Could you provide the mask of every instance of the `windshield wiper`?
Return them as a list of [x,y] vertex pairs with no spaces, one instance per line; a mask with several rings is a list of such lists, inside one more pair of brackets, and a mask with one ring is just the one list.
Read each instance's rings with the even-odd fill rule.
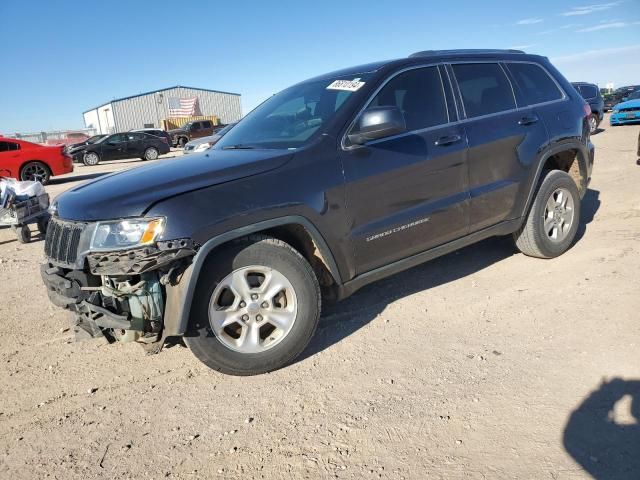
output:
[[223,150],[234,150],[239,149],[254,149],[255,147],[248,145],[236,144],[238,145],[232,145],[223,147]]

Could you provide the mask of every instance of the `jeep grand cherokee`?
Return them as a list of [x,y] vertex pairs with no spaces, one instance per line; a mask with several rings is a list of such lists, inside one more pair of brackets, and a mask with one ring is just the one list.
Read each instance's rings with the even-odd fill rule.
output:
[[581,200],[589,183],[594,156],[588,121],[591,111],[579,94],[546,58],[513,50],[422,51],[402,59],[353,67],[307,80],[274,95],[249,114],[210,150],[100,178],[67,191],[57,199],[45,245],[47,260],[41,272],[52,302],[73,312],[76,331],[122,341],[137,341],[158,352],[168,336],[181,336],[197,357],[213,369],[236,375],[259,374],[291,363],[307,345],[316,329],[323,301],[345,298],[366,284],[486,238],[510,233],[521,252],[539,258],[554,258],[570,248],[579,225]]

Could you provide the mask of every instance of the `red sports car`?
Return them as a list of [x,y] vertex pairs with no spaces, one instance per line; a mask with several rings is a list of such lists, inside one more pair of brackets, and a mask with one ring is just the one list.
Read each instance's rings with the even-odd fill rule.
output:
[[0,137],[0,176],[15,178],[22,180],[38,180],[44,185],[49,182],[49,177],[73,172],[73,161],[64,151],[64,146],[44,146],[25,141],[9,138]]

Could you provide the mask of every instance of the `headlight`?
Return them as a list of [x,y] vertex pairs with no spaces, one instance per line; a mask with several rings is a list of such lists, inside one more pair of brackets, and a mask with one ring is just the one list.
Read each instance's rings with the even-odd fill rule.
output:
[[207,143],[202,143],[196,146],[194,150],[194,152],[198,152],[202,151],[207,150],[211,147],[212,144],[209,142],[205,142]]
[[612,112],[615,113],[619,113],[619,110],[614,109]]
[[142,218],[138,219],[129,219],[113,221],[98,222],[91,241],[90,250],[112,250],[123,249],[146,245],[153,243],[163,231],[164,223],[164,218]]

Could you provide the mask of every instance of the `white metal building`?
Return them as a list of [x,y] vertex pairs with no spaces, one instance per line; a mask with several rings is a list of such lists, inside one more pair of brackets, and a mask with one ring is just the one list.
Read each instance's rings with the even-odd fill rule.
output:
[[214,115],[218,117],[222,123],[229,123],[238,121],[241,117],[240,94],[192,87],[177,86],[113,100],[83,113],[85,127],[94,129],[99,133],[110,133],[140,128],[161,128],[161,120],[178,115],[170,114],[170,106],[175,106],[180,100],[197,98],[197,115],[209,116]]

